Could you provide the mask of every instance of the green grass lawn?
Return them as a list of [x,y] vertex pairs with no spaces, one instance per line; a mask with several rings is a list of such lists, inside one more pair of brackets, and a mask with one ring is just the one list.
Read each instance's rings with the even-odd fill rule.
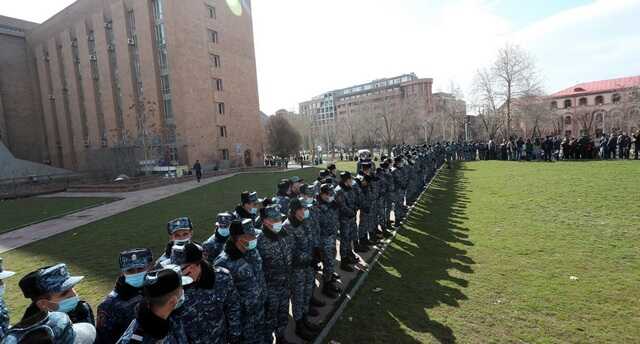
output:
[[14,200],[0,201],[0,229],[0,233],[6,232],[31,223],[54,217],[60,216],[67,213],[76,211],[86,207],[95,206],[113,201],[115,199],[105,198],[77,198],[73,197],[65,198],[37,198],[29,198]]
[[345,343],[638,343],[640,336],[640,183],[640,165],[636,162],[574,162],[552,163],[473,162],[457,164],[454,170],[443,169],[429,192],[424,194],[402,230],[380,260],[327,339]]
[[5,269],[17,271],[17,276],[4,281],[8,282],[6,298],[13,324],[19,320],[29,302],[22,295],[18,287],[18,280],[27,273],[43,266],[64,262],[68,264],[72,273],[87,276],[77,288],[79,295],[94,307],[109,293],[119,273],[118,260],[119,252],[126,249],[141,247],[148,247],[153,250],[155,257],[160,257],[167,241],[166,221],[181,216],[189,216],[194,224],[194,238],[201,241],[212,235],[216,215],[220,212],[234,209],[240,198],[240,193],[245,190],[257,191],[260,197],[269,196],[275,194],[277,182],[282,178],[298,175],[309,181],[314,180],[318,173],[318,169],[306,169],[301,171],[245,174],[236,176],[133,209],[124,213],[104,219],[42,241],[37,242],[3,254]]

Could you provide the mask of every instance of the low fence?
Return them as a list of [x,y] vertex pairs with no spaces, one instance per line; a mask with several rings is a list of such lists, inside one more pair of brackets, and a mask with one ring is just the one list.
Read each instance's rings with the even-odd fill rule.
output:
[[0,199],[11,199],[58,192],[66,190],[70,185],[83,179],[85,175],[79,174],[63,174],[59,175],[32,176],[16,178],[0,179]]

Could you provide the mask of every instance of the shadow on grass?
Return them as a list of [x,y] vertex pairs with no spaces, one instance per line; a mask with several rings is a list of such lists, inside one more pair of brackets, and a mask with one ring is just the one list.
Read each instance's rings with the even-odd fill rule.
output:
[[376,323],[385,324],[370,342],[422,343],[417,337],[429,334],[442,343],[456,343],[456,338],[451,328],[440,322],[429,318],[429,309],[443,305],[458,307],[459,301],[468,299],[461,289],[468,287],[468,280],[451,275],[449,271],[456,270],[464,274],[473,273],[474,260],[466,255],[467,251],[459,247],[471,246],[474,244],[469,240],[468,229],[461,226],[466,217],[465,211],[468,201],[466,194],[467,180],[463,177],[464,165],[455,164],[452,170],[443,169],[438,177],[433,182],[429,191],[423,194],[405,222],[405,226],[378,262],[384,269],[377,268],[372,282],[385,287],[378,299],[381,309],[376,308]]

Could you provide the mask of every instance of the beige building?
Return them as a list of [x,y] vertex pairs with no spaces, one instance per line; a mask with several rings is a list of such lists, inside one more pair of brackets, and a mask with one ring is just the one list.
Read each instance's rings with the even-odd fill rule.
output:
[[427,78],[422,79],[411,73],[389,78],[378,79],[370,82],[328,92],[299,104],[299,112],[301,116],[312,118],[313,127],[319,137],[322,146],[332,148],[331,144],[335,143],[340,124],[340,118],[345,118],[354,114],[378,113],[382,111],[389,111],[402,112],[402,107],[411,107],[410,111],[418,116],[418,121],[424,121],[434,110],[432,90],[433,79]]
[[[228,2],[208,0],[197,1],[145,0],[79,0],[41,24],[18,22],[8,25],[22,30],[26,66],[36,100],[32,102],[34,127],[15,130],[16,116],[24,116],[25,111],[13,110],[3,113],[10,149],[16,152],[12,139],[33,136],[42,137],[43,142],[32,145],[34,159],[50,160],[53,165],[76,170],[92,170],[104,168],[123,152],[137,160],[150,160],[192,165],[197,158],[206,166],[228,167],[261,164],[263,160],[261,127],[259,114],[256,69],[250,1],[242,1],[243,6],[228,7]],[[1,39],[0,49],[3,53],[7,50],[6,39]],[[15,96],[2,93],[3,104]],[[8,68],[4,57],[0,62],[0,69]],[[26,154],[16,153],[20,158]]]
[[599,136],[603,133],[610,133],[616,131],[631,133],[640,127],[640,76],[613,79],[582,83],[573,86],[553,94],[548,99],[548,103],[562,129],[561,134],[568,137],[577,137],[583,134]]

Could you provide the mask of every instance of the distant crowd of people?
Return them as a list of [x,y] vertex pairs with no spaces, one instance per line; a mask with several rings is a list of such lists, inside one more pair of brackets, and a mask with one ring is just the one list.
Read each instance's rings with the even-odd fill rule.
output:
[[586,135],[578,138],[570,137],[548,136],[544,138],[525,139],[521,137],[517,138],[505,139],[500,142],[491,139],[486,142],[445,142],[445,149],[447,160],[486,160],[537,161],[550,161],[586,159],[600,159],[604,160],[615,159],[639,159],[640,147],[640,129],[631,136],[624,132],[620,133],[604,134],[594,139]]

